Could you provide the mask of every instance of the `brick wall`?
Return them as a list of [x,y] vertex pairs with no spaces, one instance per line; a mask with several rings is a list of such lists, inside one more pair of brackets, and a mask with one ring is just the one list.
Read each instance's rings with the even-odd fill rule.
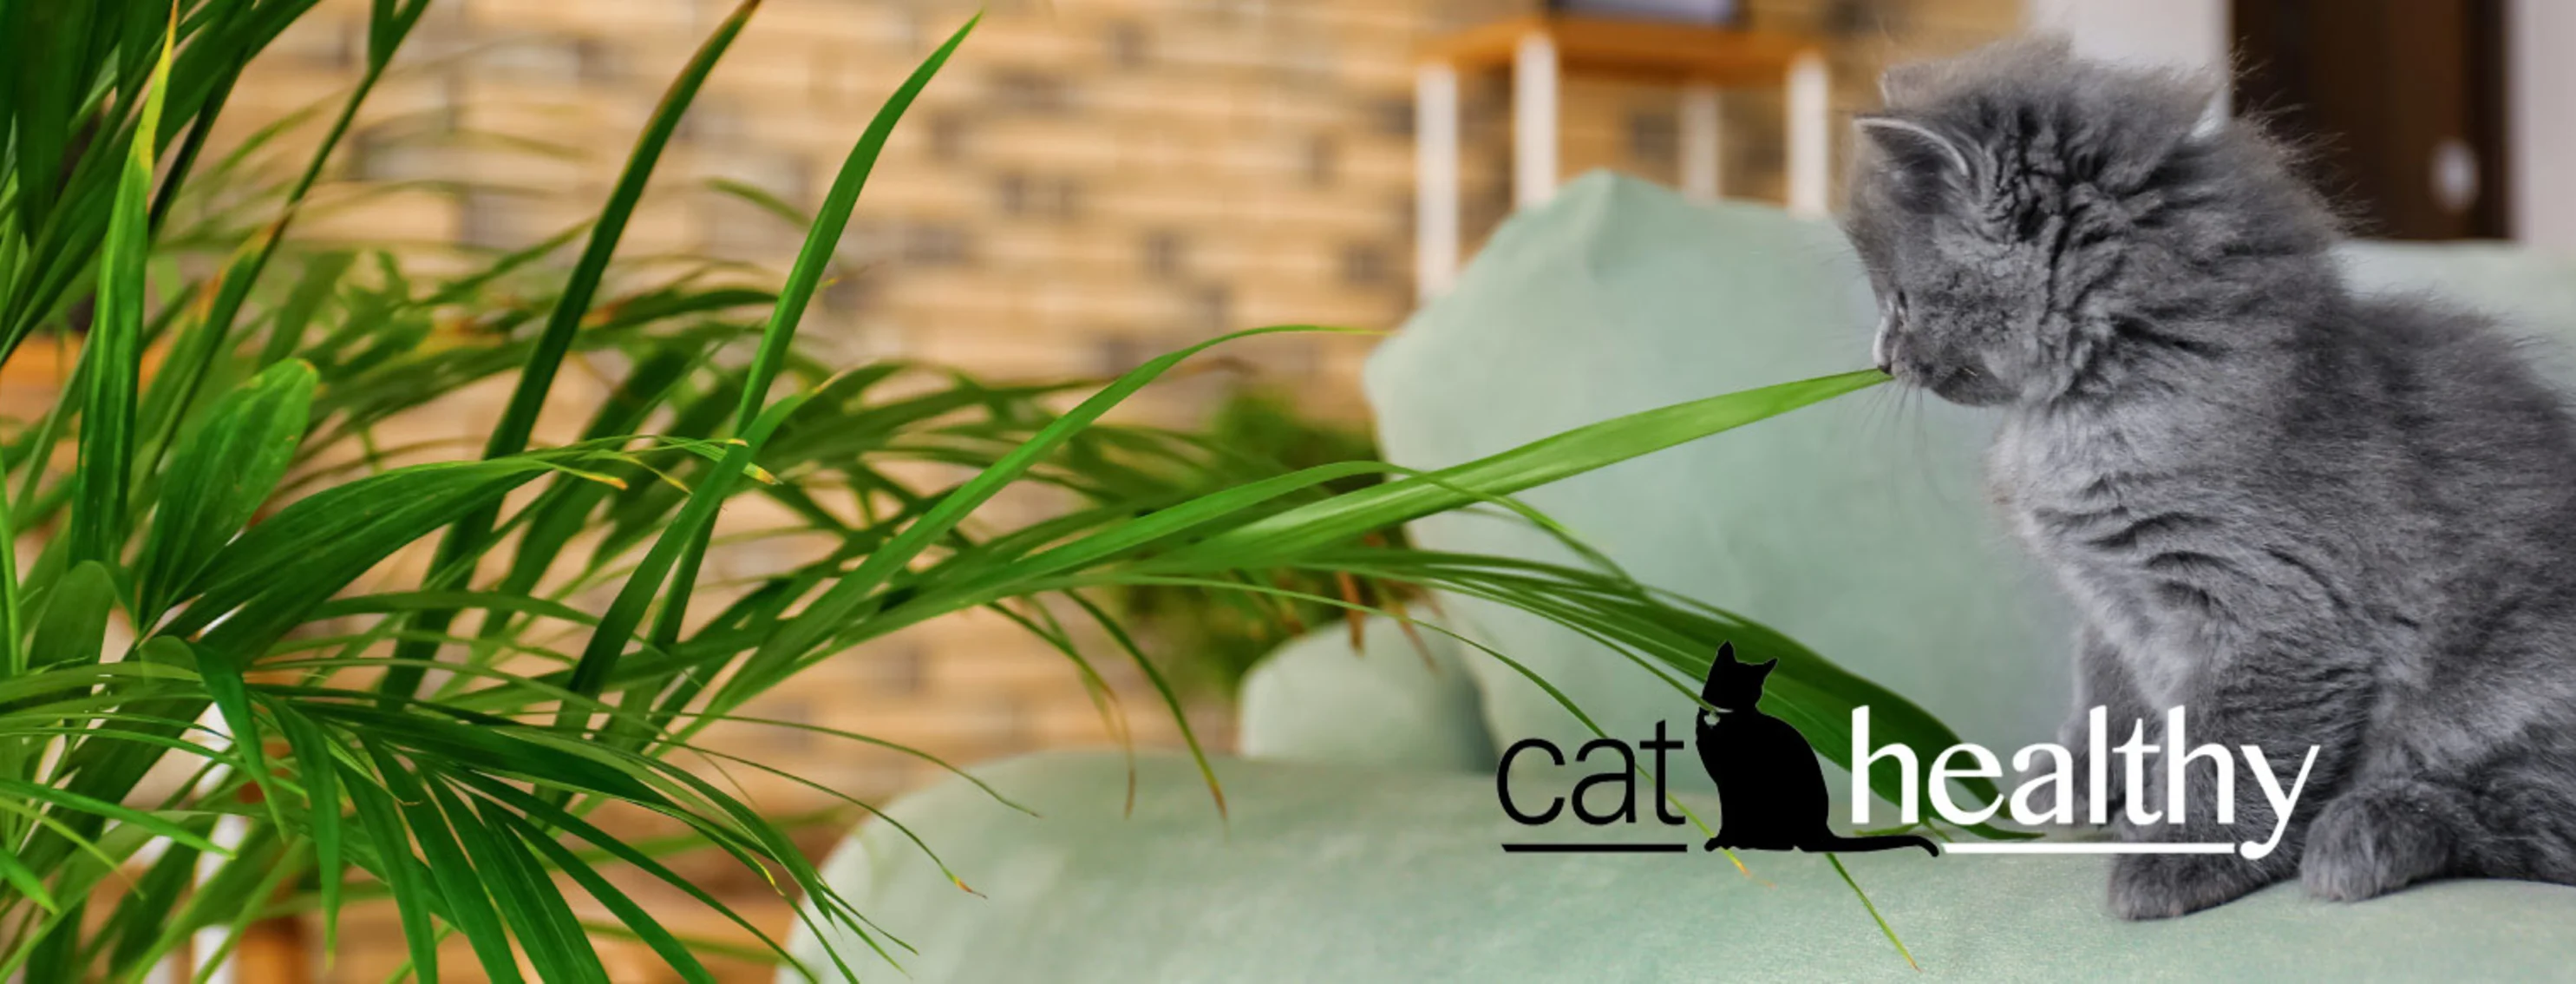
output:
[[[1009,378],[1107,372],[1224,330],[1287,321],[1392,328],[1411,300],[1411,51],[1439,31],[1528,9],[1534,0],[1054,0],[999,8],[918,103],[890,144],[841,246],[850,274],[827,286],[804,329],[852,359],[895,353]],[[365,207],[314,215],[301,236],[513,247],[535,242],[592,214],[666,82],[732,4],[715,0],[438,0],[342,158],[341,178],[384,190]],[[961,5],[895,0],[769,0],[707,86],[626,238],[626,253],[715,254],[784,269],[803,231],[708,185],[713,178],[744,182],[810,208],[880,99],[969,11]],[[968,616],[914,630],[827,663],[750,713],[863,731],[966,763],[1040,748],[1105,742],[1109,733],[1064,660],[995,617]],[[1748,0],[1753,25],[1826,38],[1840,111],[1869,105],[1877,69],[1892,60],[1958,50],[2015,28],[2020,0]],[[343,91],[364,48],[365,0],[330,0],[287,34],[232,98],[231,135]],[[1650,87],[1580,81],[1564,92],[1567,173],[1605,165],[1672,180],[1674,94]],[[740,728],[711,733],[713,744],[871,801],[932,780],[932,766],[805,733]],[[1355,378],[1365,341],[1295,337],[1244,345],[1233,353],[1263,380],[1297,389],[1320,414],[1361,416]],[[1471,78],[1464,89],[1468,241],[1499,220],[1508,203],[1506,82]],[[1777,199],[1780,94],[1747,90],[1725,97],[1728,194]],[[356,915],[330,979],[380,980],[400,958],[389,913]],[[1139,744],[1174,745],[1177,732],[1130,673],[1111,672]],[[757,881],[712,862],[686,868],[781,930],[787,915]],[[1137,412],[1186,421],[1223,388],[1214,375],[1157,389]],[[734,770],[763,807],[786,814],[832,806],[830,799],[785,781]],[[621,979],[664,980],[640,947],[620,952]],[[1202,735],[1226,741],[1223,707],[1200,708]],[[469,417],[420,424],[471,435],[488,425]],[[402,181],[433,177],[470,187],[406,187]],[[682,924],[721,936],[722,923],[682,917]],[[461,950],[448,976],[475,979]]]

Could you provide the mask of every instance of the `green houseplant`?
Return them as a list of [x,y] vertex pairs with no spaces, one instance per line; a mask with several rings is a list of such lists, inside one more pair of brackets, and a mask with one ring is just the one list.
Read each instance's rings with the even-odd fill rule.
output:
[[[962,28],[918,67],[858,137],[782,284],[623,272],[613,261],[625,223],[701,82],[759,4],[744,0],[674,81],[593,223],[457,275],[418,278],[392,253],[299,249],[292,222],[428,0],[375,0],[363,77],[296,176],[227,209],[182,208],[192,190],[238,180],[239,155],[207,160],[209,132],[243,66],[316,0],[118,0],[93,4],[0,3],[0,105],[10,137],[0,179],[0,360],[37,345],[78,354],[49,412],[6,431],[0,541],[34,547],[32,564],[0,552],[0,977],[137,980],[195,930],[240,930],[264,914],[319,911],[325,949],[348,899],[388,895],[399,909],[415,975],[435,980],[439,938],[460,933],[492,979],[606,980],[567,892],[586,893],[688,980],[711,980],[695,950],[601,874],[623,865],[733,915],[658,859],[671,847],[623,842],[588,818],[611,802],[660,814],[883,949],[897,947],[831,892],[774,821],[676,760],[703,730],[818,660],[909,625],[976,608],[1000,611],[1058,649],[1098,688],[1093,659],[1133,660],[1179,712],[1172,690],[1097,595],[1136,588],[1375,608],[1297,585],[1346,578],[1489,598],[1532,610],[1608,643],[1687,692],[1721,637],[1803,684],[1782,714],[1818,728],[1867,703],[1894,738],[1936,748],[1956,739],[1924,712],[1757,625],[1597,570],[1413,550],[1376,533],[1458,507],[1516,510],[1511,493],[1877,383],[1865,372],[1722,396],[1607,422],[1435,474],[1407,474],[1367,460],[1250,470],[1185,434],[1099,424],[1101,414],[1207,344],[1159,358],[1103,386],[1000,386],[892,362],[836,370],[805,355],[795,332],[888,132],[972,27]],[[380,446],[378,425],[493,377],[511,382],[509,403],[480,451]],[[615,386],[569,443],[537,445],[538,413],[576,352],[615,363]],[[789,534],[830,545],[744,590],[698,596],[708,555]],[[1046,519],[992,531],[970,522],[996,494],[1030,482],[1066,490],[1076,504]],[[718,536],[718,511],[756,496],[797,519],[789,530]],[[936,461],[972,476],[948,486],[903,481],[889,464]],[[393,585],[368,573],[401,556],[426,556],[426,573]]]

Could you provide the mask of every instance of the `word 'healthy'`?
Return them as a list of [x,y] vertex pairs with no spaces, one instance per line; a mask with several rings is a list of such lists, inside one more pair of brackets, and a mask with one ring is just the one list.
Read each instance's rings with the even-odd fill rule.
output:
[[[2147,742],[2145,720],[2133,721],[2127,740],[2111,747],[2107,708],[2095,707],[2087,712],[2086,745],[2081,777],[2074,753],[2067,746],[2044,742],[2022,748],[2012,758],[2013,771],[2024,778],[2007,800],[1970,808],[1955,801],[1950,787],[1953,780],[2003,778],[2003,761],[1983,746],[1964,743],[1947,748],[1932,760],[1927,782],[1932,810],[1949,823],[1962,826],[1985,823],[2002,810],[2022,826],[2064,826],[2076,823],[2077,782],[2082,780],[2087,824],[2108,824],[2113,758],[2118,758],[2124,818],[2135,827],[2183,824],[2191,778],[2208,776],[2216,781],[2214,818],[2219,825],[2235,824],[2238,755],[2271,809],[2272,822],[2265,839],[2188,847],[2230,848],[2249,860],[2267,857],[2279,844],[2320,749],[2310,745],[2287,786],[2260,746],[2189,745],[2183,706],[2166,711],[2162,746]],[[1870,709],[1863,706],[1852,711],[1851,784],[1852,822],[1868,825],[1871,801],[1869,771],[1884,760],[1896,767],[1899,780],[1898,815],[1903,824],[1919,823],[1916,753],[1899,743],[1873,749],[1869,743]],[[2194,762],[2206,762],[2215,769],[2192,770]],[[2122,850],[2120,845],[2102,845],[2105,852]],[[2160,788],[2163,794],[2159,803],[2150,792]],[[2042,792],[2054,794],[2040,806]]]

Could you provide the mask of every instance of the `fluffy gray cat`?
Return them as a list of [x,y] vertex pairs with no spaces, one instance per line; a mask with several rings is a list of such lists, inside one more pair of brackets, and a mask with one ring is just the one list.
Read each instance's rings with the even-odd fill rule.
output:
[[[2166,707],[2186,706],[2192,743],[2258,744],[2276,764],[2323,746],[2280,851],[2253,862],[2233,855],[2131,854],[2114,860],[2109,901],[2126,918],[2164,918],[2218,905],[2295,874],[2316,897],[2357,901],[2436,877],[2496,877],[2576,883],[2576,424],[2510,340],[2473,313],[2427,303],[2356,296],[2328,254],[2339,233],[2332,211],[2293,174],[2286,151],[2249,122],[2204,119],[2213,89],[2186,78],[2083,62],[2053,43],[2020,43],[1889,74],[1886,111],[1860,119],[1865,150],[1847,225],[1884,309],[1875,360],[1898,379],[1956,403],[2003,409],[1988,465],[1995,497],[2016,534],[2052,571],[2082,612],[2077,709],[2109,706],[2116,736],[2144,717],[2152,741]],[[2228,841],[2276,822],[2253,782],[2235,782],[2233,828],[2216,824],[2217,783],[2198,776],[2183,825],[2120,825],[2128,840]]]

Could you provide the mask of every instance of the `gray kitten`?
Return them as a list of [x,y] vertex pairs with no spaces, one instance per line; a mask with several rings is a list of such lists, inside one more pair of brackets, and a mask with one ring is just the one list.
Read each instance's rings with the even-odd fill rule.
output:
[[[2258,744],[2276,764],[2323,746],[2280,850],[2257,862],[2230,855],[2120,855],[2111,870],[2110,902],[2125,918],[2165,918],[2220,904],[2296,874],[2315,897],[2355,901],[2442,876],[2576,881],[2576,425],[2508,339],[2474,314],[2424,303],[2355,296],[2328,254],[2339,233],[2331,211],[2292,174],[2285,151],[2250,124],[2203,119],[2213,89],[2179,77],[2082,62],[2054,43],[2018,43],[1889,74],[1887,111],[1860,120],[1865,150],[1847,225],[1885,311],[1875,359],[1898,379],[1958,404],[2003,408],[1989,466],[1996,497],[2016,534],[2054,573],[2083,615],[2077,707],[2109,706],[2116,736],[2143,716],[2153,741],[2165,708],[2185,705],[2193,743]],[[2184,825],[2120,826],[2128,840],[2227,841],[2276,821],[2254,783],[2235,782],[2235,827],[2216,825],[2214,776],[2195,779]]]

